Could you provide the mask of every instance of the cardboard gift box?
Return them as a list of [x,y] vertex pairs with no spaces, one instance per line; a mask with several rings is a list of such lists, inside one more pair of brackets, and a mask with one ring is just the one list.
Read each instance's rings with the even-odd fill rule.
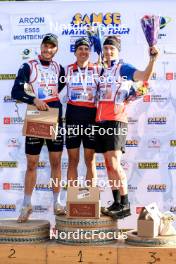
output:
[[36,107],[32,105],[28,105],[27,107],[26,114],[24,122],[23,131],[23,135],[25,136],[42,138],[51,139],[56,139],[57,135],[58,127],[58,122],[59,110],[56,108],[49,108],[49,110],[45,111],[41,111],[36,108]]
[[68,187],[67,194],[67,218],[100,218],[100,210],[101,206],[100,201],[100,195],[99,188],[95,187]]
[[138,236],[152,238],[156,237],[159,235],[159,231],[160,223],[162,215],[157,206],[156,203],[152,203],[142,209],[138,218]]

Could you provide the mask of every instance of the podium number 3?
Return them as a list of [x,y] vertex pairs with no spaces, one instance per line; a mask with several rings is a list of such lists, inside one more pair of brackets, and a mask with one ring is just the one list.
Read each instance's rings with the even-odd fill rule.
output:
[[156,252],[149,252],[150,256],[152,259],[152,261],[148,262],[148,264],[152,264],[157,262],[158,260],[155,255],[158,253]]
[[9,258],[17,258],[14,256],[16,252],[15,249],[10,249],[10,253],[8,257]]

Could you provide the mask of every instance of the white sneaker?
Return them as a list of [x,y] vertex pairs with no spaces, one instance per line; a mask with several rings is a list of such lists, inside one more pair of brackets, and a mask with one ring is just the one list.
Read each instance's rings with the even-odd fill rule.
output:
[[21,212],[20,215],[17,220],[18,223],[22,223],[27,222],[29,217],[32,212],[32,205],[26,205],[28,206],[24,206],[21,208]]
[[54,209],[54,214],[57,215],[66,215],[66,208],[67,207],[63,206],[57,202],[56,204],[55,202]]

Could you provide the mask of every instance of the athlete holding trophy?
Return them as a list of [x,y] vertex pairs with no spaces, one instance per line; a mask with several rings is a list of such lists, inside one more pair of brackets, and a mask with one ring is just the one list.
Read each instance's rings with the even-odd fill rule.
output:
[[120,39],[115,36],[109,36],[104,40],[103,47],[103,68],[101,75],[103,76],[104,82],[99,84],[99,98],[96,116],[96,122],[100,129],[105,129],[105,131],[114,130],[121,132],[117,134],[109,134],[108,132],[103,135],[97,132],[96,139],[96,153],[103,153],[109,179],[114,181],[118,180],[120,188],[112,187],[112,191],[114,199],[113,204],[107,208],[103,208],[102,213],[117,219],[123,218],[130,215],[130,204],[128,198],[128,193],[127,178],[121,164],[121,159],[122,155],[125,151],[126,135],[123,131],[127,131],[127,124],[128,122],[126,110],[126,105],[129,101],[137,98],[140,94],[135,88],[130,85],[131,82],[142,81],[148,81],[152,75],[155,63],[158,57],[158,49],[155,45],[157,41],[157,37],[159,28],[159,17],[151,16],[145,16],[141,21],[144,32],[150,47],[149,50],[149,62],[144,71],[138,70],[133,66],[119,61],[120,43]]
[[[45,111],[49,109],[50,107],[59,109],[59,126],[62,127],[62,106],[59,97],[59,93],[63,88],[65,84],[60,81],[60,77],[65,75],[64,69],[61,65],[54,61],[53,59],[58,49],[58,41],[57,36],[51,33],[49,33],[44,36],[40,46],[41,52],[37,59],[31,60],[23,64],[19,70],[12,89],[12,97],[27,104],[35,105],[38,110]],[[36,182],[37,172],[37,168],[39,160],[39,156],[44,142],[44,138],[30,137],[26,137],[25,146],[25,151],[27,162],[27,167],[25,177],[25,184],[24,197],[20,215],[17,221],[21,223],[27,221],[32,211],[31,199],[33,190]],[[49,158],[51,169],[51,176],[54,180],[61,179],[61,158],[63,147],[63,136],[58,133],[56,140],[47,139],[46,142],[49,154]],[[59,193],[59,187],[53,187],[54,212],[62,211],[63,210],[57,202]]]

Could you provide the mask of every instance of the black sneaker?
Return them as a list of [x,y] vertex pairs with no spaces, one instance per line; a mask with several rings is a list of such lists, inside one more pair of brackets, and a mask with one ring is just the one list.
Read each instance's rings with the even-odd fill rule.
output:
[[102,208],[101,212],[106,215],[111,216],[110,213],[111,215],[111,211],[117,211],[121,209],[120,203],[113,202],[113,204],[112,205],[108,207]]
[[120,204],[120,208],[119,209],[110,211],[109,215],[113,218],[116,219],[121,219],[127,217],[131,215],[130,207],[130,203],[124,205]]

